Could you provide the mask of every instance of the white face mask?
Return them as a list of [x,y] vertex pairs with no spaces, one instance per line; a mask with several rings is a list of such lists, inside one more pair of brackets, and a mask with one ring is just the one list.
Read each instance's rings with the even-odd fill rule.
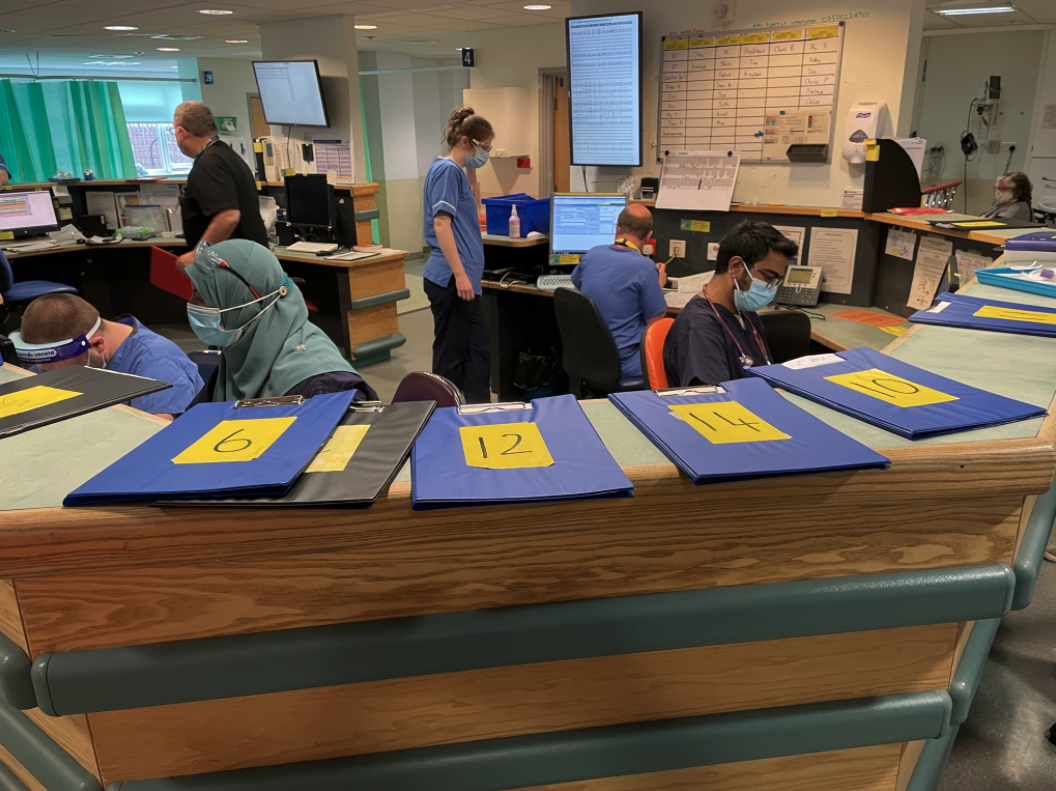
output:
[[998,186],[995,190],[995,203],[1000,204],[1004,204],[1014,202],[1014,196],[1011,190],[1003,190]]

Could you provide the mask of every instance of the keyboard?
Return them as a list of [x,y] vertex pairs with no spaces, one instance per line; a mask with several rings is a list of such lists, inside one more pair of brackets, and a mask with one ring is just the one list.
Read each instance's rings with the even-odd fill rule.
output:
[[571,275],[545,275],[539,277],[536,283],[537,289],[545,291],[553,291],[559,288],[574,288]]
[[332,243],[316,243],[300,241],[286,247],[287,251],[292,252],[312,254],[331,252],[337,250],[339,245]]

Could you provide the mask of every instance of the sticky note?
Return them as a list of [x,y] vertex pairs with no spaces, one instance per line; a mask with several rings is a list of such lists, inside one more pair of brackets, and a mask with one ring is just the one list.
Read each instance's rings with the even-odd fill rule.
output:
[[803,30],[785,30],[783,31],[775,31],[773,34],[773,41],[777,42],[782,41],[798,40],[803,38]]
[[306,470],[307,473],[320,472],[338,472],[343,471],[354,454],[368,431],[371,425],[351,425],[347,426],[338,426],[329,440],[312,461]]
[[906,379],[875,369],[826,377],[826,380],[903,408],[928,405],[958,400],[958,398],[924,386],[916,384]]
[[221,422],[173,459],[173,463],[182,464],[237,462],[252,461],[260,457],[295,421],[295,417],[239,420],[226,420]]
[[260,191],[262,187],[262,185],[260,181],[256,181],[255,183],[257,191]]
[[81,395],[83,393],[44,386],[35,386],[26,389],[0,396],[0,418],[5,418]]
[[710,233],[711,227],[710,221],[682,219],[680,222],[680,230],[686,230],[696,232]]
[[577,265],[580,261],[580,256],[577,254],[557,254],[548,256],[549,266],[569,265]]
[[263,153],[263,144],[259,142],[254,142],[253,149],[255,153]]
[[711,402],[713,403],[671,405],[670,410],[713,444],[732,444],[790,439],[790,436],[772,426],[743,406],[736,402]]
[[13,232],[7,231],[0,231],[0,241],[13,240],[14,236]]
[[286,168],[283,173],[287,176],[291,176],[296,175],[296,172],[294,168]]
[[715,45],[715,37],[695,37],[690,39],[690,48],[710,47]]
[[1029,311],[991,306],[984,306],[975,312],[973,316],[984,318],[990,318],[1043,324],[1056,325],[1056,315],[1037,311]]
[[731,35],[729,36],[721,36],[717,38],[717,44],[720,46],[727,46],[741,44],[742,42],[742,35]]
[[822,209],[819,215],[823,218],[829,218],[838,217],[838,210],[834,209]]
[[879,327],[884,332],[893,335],[897,337],[903,335],[909,328],[902,326],[889,326],[887,327]]
[[837,37],[839,28],[836,24],[831,26],[818,26],[808,28],[808,39],[819,39]]
[[757,44],[769,42],[770,34],[767,32],[761,32],[759,33],[752,33],[742,34],[741,39],[741,44]]
[[879,161],[880,155],[880,149],[879,145],[867,145],[866,152],[866,161],[871,162],[875,162]]
[[685,38],[669,38],[664,40],[664,47],[665,51],[672,51],[687,50],[689,47],[689,40]]
[[554,463],[536,423],[521,423],[459,427],[465,460],[468,466],[495,470],[547,467]]

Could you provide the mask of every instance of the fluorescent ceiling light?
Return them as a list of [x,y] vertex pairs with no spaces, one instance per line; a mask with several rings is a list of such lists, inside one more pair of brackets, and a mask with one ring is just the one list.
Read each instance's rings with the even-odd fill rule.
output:
[[244,44],[248,43],[247,40],[226,40],[226,43],[231,44]]
[[0,29],[0,33],[15,33],[18,31],[15,29]]
[[354,25],[354,28],[358,30],[372,30],[377,29],[376,25],[363,24],[361,25]]
[[104,29],[112,31],[134,31],[139,29],[138,27],[132,26],[112,25],[114,26],[104,26]]
[[214,9],[205,9],[203,10],[198,10],[198,14],[219,16],[224,15],[232,15],[234,12],[230,10]]
[[181,50],[177,48],[158,48],[158,51],[165,52],[178,52]]
[[1007,5],[1005,6],[979,7],[968,7],[958,8],[938,9],[937,13],[944,16],[955,16],[985,14],[1004,13],[1016,11],[1015,6]]
[[553,7],[549,5],[536,4],[531,5],[526,5],[523,7],[525,10],[536,11],[549,10]]

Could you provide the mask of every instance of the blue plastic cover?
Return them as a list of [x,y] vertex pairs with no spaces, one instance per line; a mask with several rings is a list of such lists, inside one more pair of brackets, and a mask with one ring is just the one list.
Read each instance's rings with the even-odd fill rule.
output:
[[907,438],[913,439],[1009,423],[1047,415],[1046,409],[978,389],[929,372],[867,348],[858,348],[837,353],[796,360],[783,364],[744,369],[751,375],[762,377],[772,384],[873,425]]
[[994,268],[977,270],[975,274],[977,279],[980,283],[1052,297],[1056,297],[1056,283],[1047,283],[1024,277],[1024,270],[1007,267]]
[[[663,396],[647,391],[611,394],[609,399],[697,484],[846,469],[886,468],[888,459],[826,424],[785,399],[759,378],[723,382],[724,394]],[[671,408],[691,406],[700,406],[699,410],[682,410],[681,416]],[[718,406],[733,404],[748,412]]]
[[1056,308],[1041,307],[1025,304],[982,299],[959,294],[943,293],[936,298],[936,305],[927,311],[919,311],[908,318],[910,322],[1045,337],[1056,337]]
[[[66,506],[129,501],[146,501],[217,494],[283,495],[318,452],[348,409],[354,391],[315,396],[299,405],[235,408],[234,402],[201,403],[68,495],[63,502]],[[225,422],[259,421],[240,427]]]
[[[607,449],[573,395],[536,399],[524,409],[463,415],[454,407],[436,410],[411,451],[412,505],[416,510],[447,506],[561,500],[613,496],[633,496],[633,485]],[[531,465],[501,468],[506,464]]]

